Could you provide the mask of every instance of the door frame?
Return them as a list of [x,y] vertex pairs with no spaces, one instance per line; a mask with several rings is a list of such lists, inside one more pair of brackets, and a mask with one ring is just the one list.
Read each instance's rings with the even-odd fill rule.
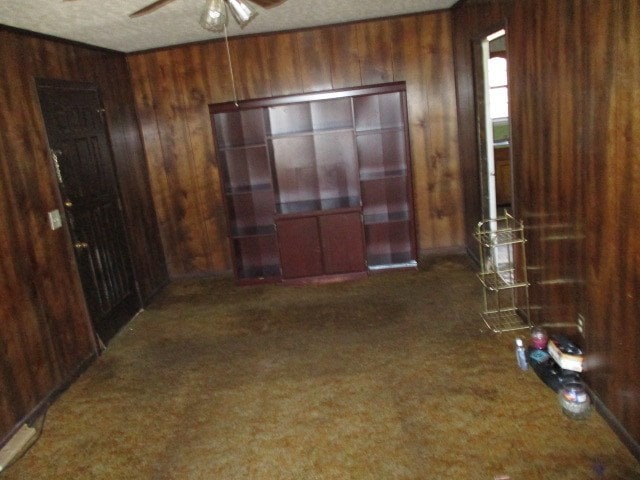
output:
[[[104,104],[99,86],[94,82],[36,77],[34,81],[35,94],[38,99],[38,106],[42,123],[42,131],[47,148],[47,155],[58,205],[58,210],[61,214],[63,227],[67,241],[69,255],[83,295],[83,299],[89,322],[100,351],[106,348],[105,341],[101,338],[97,328],[98,319],[94,318],[86,296],[84,283],[74,246],[75,239],[66,213],[65,202],[61,188],[61,180],[59,167],[50,141],[44,114],[39,96],[39,88],[54,88],[91,92],[95,92],[102,112],[105,112]],[[132,319],[142,308],[143,303],[133,262],[132,252],[125,212],[122,206],[122,197],[117,168],[114,157],[109,121],[105,114],[103,123],[108,151],[109,159],[112,165],[115,193],[120,209],[126,254],[129,260],[133,298],[130,304],[120,306],[114,317],[122,321],[122,326]],[[121,327],[117,327],[114,331],[108,331],[106,341],[110,340]]]
[[[508,29],[504,23],[499,23],[484,31],[472,40],[472,57],[473,61],[474,93],[473,97],[475,106],[478,165],[478,181],[480,185],[480,195],[481,217],[478,221],[499,216],[498,211],[496,189],[496,169],[494,153],[492,120],[488,106],[488,61],[490,57],[489,44],[491,36],[503,30],[506,42],[508,38]],[[511,179],[512,204],[510,210],[514,212],[514,183],[512,174]],[[512,142],[509,144],[509,158],[512,172],[514,171],[513,167]],[[507,56],[507,70],[509,61]]]

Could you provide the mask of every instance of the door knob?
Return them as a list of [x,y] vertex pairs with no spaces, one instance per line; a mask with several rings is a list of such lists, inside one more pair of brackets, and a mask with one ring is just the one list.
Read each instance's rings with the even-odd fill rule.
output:
[[76,249],[87,249],[89,246],[89,244],[85,242],[76,242],[75,241],[74,246]]
[[73,205],[73,204],[70,200],[66,200],[64,203],[64,206],[68,208],[72,207]]

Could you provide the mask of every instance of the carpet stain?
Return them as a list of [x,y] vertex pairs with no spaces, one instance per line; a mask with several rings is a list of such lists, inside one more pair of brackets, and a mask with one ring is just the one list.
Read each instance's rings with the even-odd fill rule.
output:
[[40,441],[17,463],[3,474],[3,479],[203,479],[508,479],[539,480],[640,479],[640,466],[595,411],[586,421],[572,421],[562,415],[554,393],[540,382],[533,372],[518,370],[512,348],[514,335],[489,333],[480,319],[482,292],[470,262],[464,257],[422,261],[418,270],[379,274],[353,282],[300,287],[269,285],[239,287],[226,277],[174,282],[148,308],[121,331],[106,351],[50,408]]

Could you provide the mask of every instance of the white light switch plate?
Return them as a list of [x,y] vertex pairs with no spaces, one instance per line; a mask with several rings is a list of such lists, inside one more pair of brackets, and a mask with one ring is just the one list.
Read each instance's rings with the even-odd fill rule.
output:
[[52,230],[56,230],[62,227],[62,220],[60,212],[58,209],[54,209],[56,210],[49,211],[48,214],[48,218],[50,226]]

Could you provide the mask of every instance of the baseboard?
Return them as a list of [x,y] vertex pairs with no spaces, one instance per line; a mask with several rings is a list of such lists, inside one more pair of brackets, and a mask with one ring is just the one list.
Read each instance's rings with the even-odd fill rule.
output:
[[465,252],[478,268],[480,267],[480,261],[477,249],[471,249],[468,247],[464,247]]
[[141,303],[143,308],[147,306],[164,290],[166,286],[170,284],[170,280],[168,277],[165,281],[160,283],[144,298],[141,295]]
[[620,422],[611,412],[593,391],[589,390],[591,398],[596,409],[619,438],[637,460],[640,462],[640,442],[633,438],[626,429]]
[[21,419],[16,424],[9,432],[0,439],[0,448],[4,448],[12,439],[22,429],[24,425],[32,425],[36,419],[43,415],[51,404],[66,390],[70,387],[73,382],[96,360],[98,353],[93,351],[92,354],[83,360],[73,371],[69,377],[51,391],[29,412]]
[[22,425],[18,430],[0,450],[0,472],[6,469],[14,460],[17,457],[33,442],[37,434],[37,430],[23,423]]
[[170,276],[169,283],[176,281],[184,281],[204,279],[213,279],[217,278],[226,279],[234,279],[234,274],[232,270],[225,270],[216,272],[212,271],[180,274]]
[[466,247],[462,245],[458,246],[438,247],[437,248],[421,249],[419,253],[421,258],[428,257],[439,257],[461,255],[467,255]]

